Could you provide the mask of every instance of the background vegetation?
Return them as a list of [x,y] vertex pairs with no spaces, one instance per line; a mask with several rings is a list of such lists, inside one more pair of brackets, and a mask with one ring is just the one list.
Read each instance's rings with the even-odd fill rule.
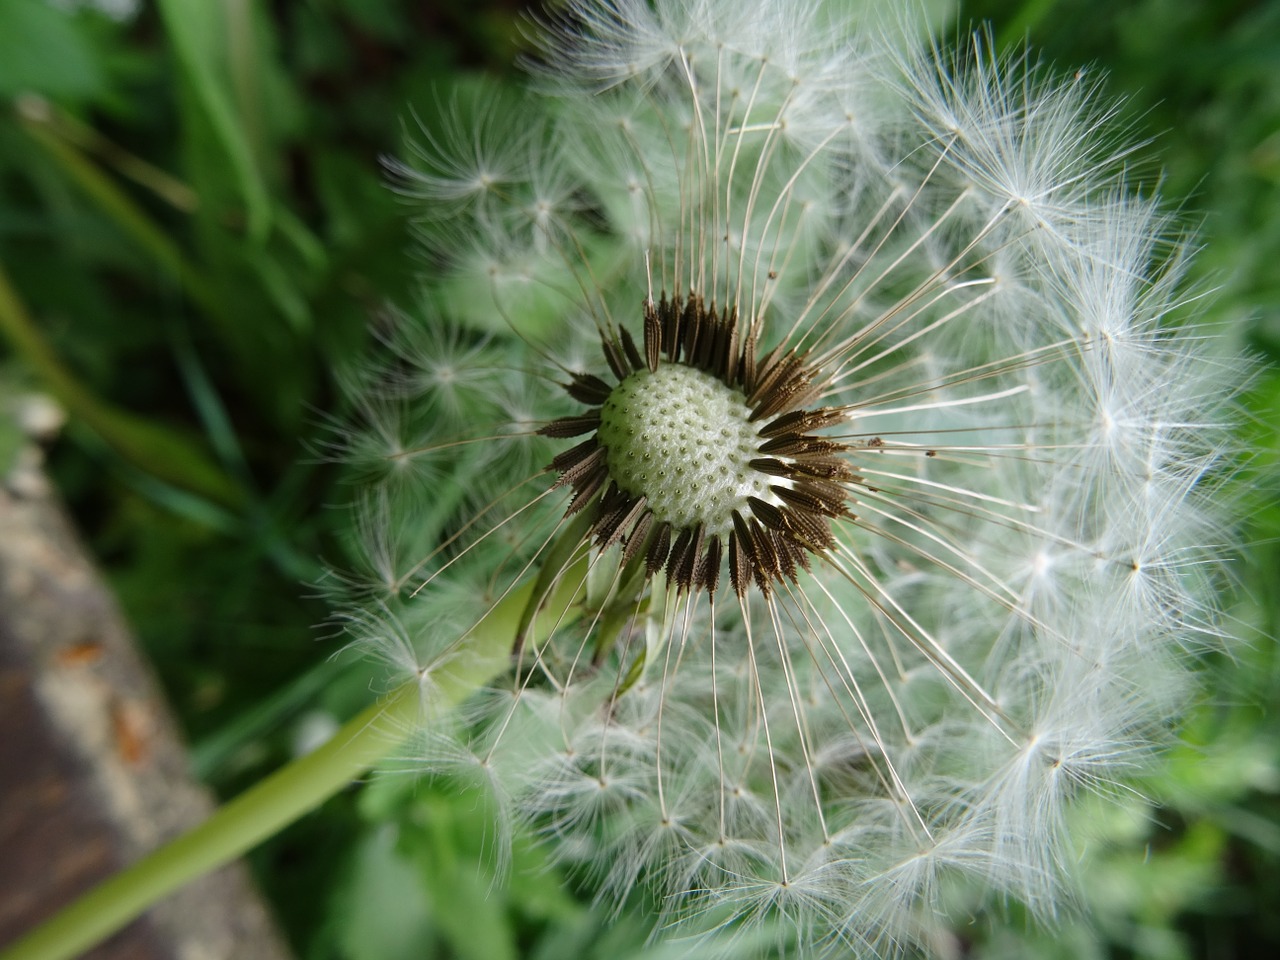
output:
[[[516,84],[522,4],[513,0],[316,0],[305,2],[3,0],[0,24],[0,475],[14,447],[13,398],[35,389],[54,395],[70,414],[67,429],[49,455],[57,483],[115,588],[184,725],[196,773],[223,796],[235,793],[368,702],[371,668],[329,661],[341,641],[316,627],[327,611],[307,594],[326,557],[340,556],[342,477],[321,457],[324,418],[342,412],[338,382],[367,343],[369,324],[390,304],[412,300],[416,271],[405,206],[384,186],[379,160],[399,150],[411,109],[429,122],[442,90],[481,72]],[[1280,506],[1274,481],[1280,452],[1280,30],[1280,3],[1239,0],[971,0],[952,21],[991,20],[1000,43],[1016,51],[1026,40],[1064,70],[1104,70],[1136,135],[1151,138],[1164,194],[1201,230],[1196,279],[1217,289],[1201,313],[1267,362],[1245,404],[1255,467],[1238,485],[1241,525],[1251,545],[1232,610],[1246,643],[1202,663],[1208,695],[1182,731],[1183,744],[1140,789],[1160,806],[1137,801],[1099,815],[1090,834],[1083,919],[1052,935],[981,917],[960,933],[982,956],[1225,958],[1272,955],[1280,942],[1280,668],[1276,655]],[[483,873],[486,813],[447,790],[393,777],[347,792],[255,853],[254,866],[296,953],[307,960],[617,956],[641,949],[643,923],[607,922],[535,846],[520,850],[512,884],[492,889]]]

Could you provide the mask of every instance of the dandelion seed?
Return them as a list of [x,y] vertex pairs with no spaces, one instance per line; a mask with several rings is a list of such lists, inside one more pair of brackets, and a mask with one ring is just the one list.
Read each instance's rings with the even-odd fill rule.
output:
[[[477,374],[438,417],[445,366],[421,351],[433,339],[409,332],[395,349],[430,375],[391,369],[398,413],[423,402],[406,457],[432,464],[421,484],[383,483],[361,517],[383,595],[352,624],[391,623],[397,663],[417,630],[418,672],[467,653],[467,627],[443,637],[430,612],[437,603],[458,622],[460,582],[479,595],[471,622],[521,584],[533,584],[507,679],[428,731],[422,761],[435,772],[469,769],[500,810],[541,832],[616,905],[651,896],[660,933],[814,954],[843,951],[870,956],[946,936],[945,892],[972,886],[1017,899],[1050,918],[1069,895],[1072,859],[1066,816],[1073,794],[1122,783],[1185,693],[1179,660],[1189,645],[1217,634],[1211,585],[1221,554],[1211,478],[1226,448],[1224,412],[1242,372],[1174,325],[1183,260],[1152,203],[1127,196],[1119,168],[1130,148],[1113,142],[1096,86],[991,55],[981,37],[962,59],[908,52],[887,33],[837,34],[809,3],[576,0],[538,32],[537,90],[519,105],[520,136],[510,137],[497,107],[453,111],[398,172],[407,194],[429,206],[424,240],[442,266],[423,325],[472,331],[443,340],[473,374],[482,347],[496,386]],[[486,415],[502,393],[524,398],[510,417]],[[566,586],[575,598],[571,617],[542,603]]]

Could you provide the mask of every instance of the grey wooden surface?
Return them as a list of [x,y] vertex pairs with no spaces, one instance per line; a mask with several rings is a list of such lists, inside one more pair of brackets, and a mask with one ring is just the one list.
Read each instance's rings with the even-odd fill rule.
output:
[[[188,774],[184,747],[158,687],[137,651],[115,602],[88,557],[39,466],[39,449],[36,445],[0,479],[0,945],[4,945],[103,878],[202,820],[214,806],[209,796]],[[188,886],[85,956],[100,960],[286,960],[288,953],[242,864],[233,864]]]

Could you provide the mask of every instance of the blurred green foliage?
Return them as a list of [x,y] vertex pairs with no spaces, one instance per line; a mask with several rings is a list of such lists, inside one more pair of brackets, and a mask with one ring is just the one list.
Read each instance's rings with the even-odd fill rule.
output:
[[[196,771],[222,793],[231,793],[288,758],[307,731],[350,715],[368,698],[372,669],[330,662],[339,641],[311,629],[327,612],[306,594],[325,557],[339,554],[340,479],[313,447],[323,414],[341,413],[340,380],[354,371],[372,320],[413,296],[415,269],[405,207],[382,182],[380,158],[397,153],[413,114],[429,127],[448,90],[483,73],[513,83],[522,5],[514,0],[326,0],[270,5],[241,0],[123,4],[5,0],[0,3],[0,333],[0,400],[29,388],[51,392],[71,413],[67,434],[51,454],[56,478],[152,657],[190,738]],[[1104,70],[1136,134],[1151,136],[1163,171],[1162,191],[1201,227],[1197,280],[1217,290],[1198,307],[1202,322],[1223,325],[1265,359],[1244,415],[1255,458],[1233,485],[1252,552],[1240,570],[1234,629],[1248,641],[1202,663],[1209,697],[1180,732],[1181,744],[1124,805],[1088,810],[1090,866],[1080,893],[1082,919],[1050,934],[980,917],[963,933],[982,957],[1268,957],[1280,942],[1280,668],[1275,652],[1280,538],[1280,271],[1280,4],[1239,0],[971,0],[959,21],[991,19],[1001,44],[1016,52],[1026,40],[1065,70]],[[495,884],[484,872],[488,814],[450,786],[394,777],[345,794],[259,851],[255,863],[298,955],[309,960],[625,956],[642,948],[644,925],[598,917],[538,848],[519,843],[510,884]],[[0,465],[15,444],[8,426],[0,430]]]

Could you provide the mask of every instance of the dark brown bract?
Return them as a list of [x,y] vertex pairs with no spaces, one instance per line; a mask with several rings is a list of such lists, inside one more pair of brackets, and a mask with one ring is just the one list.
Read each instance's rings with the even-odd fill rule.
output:
[[[835,545],[832,521],[849,516],[850,488],[859,479],[845,458],[852,446],[813,432],[845,422],[843,408],[813,406],[826,384],[820,370],[808,363],[809,354],[779,346],[758,357],[756,327],[741,329],[735,312],[717,310],[692,293],[682,305],[664,296],[645,303],[642,350],[626,329],[601,330],[602,349],[615,383],[587,373],[575,374],[564,389],[591,410],[551,422],[539,432],[552,438],[592,435],[553,459],[551,466],[559,475],[556,484],[574,488],[567,514],[589,511],[591,536],[598,549],[621,543],[623,566],[642,563],[648,579],[662,572],[683,592],[717,589],[726,555],[731,585],[740,598],[753,580],[764,594]],[[645,391],[642,381],[672,365],[690,372],[688,389],[678,383],[669,391]],[[686,466],[696,459],[724,460],[717,485],[686,480]],[[623,458],[655,460],[652,473],[623,468]],[[742,446],[741,437],[747,445],[739,460],[727,459],[722,446]],[[706,410],[709,423],[689,423],[689,411]],[[622,419],[638,406],[640,428]]]

